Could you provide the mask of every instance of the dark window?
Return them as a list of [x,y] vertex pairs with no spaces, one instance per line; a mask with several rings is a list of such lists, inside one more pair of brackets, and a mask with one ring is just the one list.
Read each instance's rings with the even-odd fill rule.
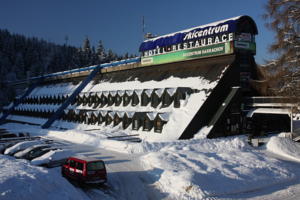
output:
[[155,124],[155,132],[161,133],[162,132],[163,124],[161,120],[157,120]]
[[172,102],[171,99],[170,95],[167,93],[166,93],[162,96],[162,100],[163,104],[162,102],[163,107],[168,107],[171,103]]
[[144,121],[144,123],[143,130],[148,131],[150,131],[152,127],[152,124],[150,120],[146,118]]
[[132,106],[135,106],[139,104],[139,98],[137,94],[135,93],[134,92],[132,102]]
[[83,170],[83,163],[79,163],[78,161],[76,169],[81,170]]
[[134,119],[133,124],[133,128],[134,130],[138,130],[140,126],[139,124],[139,120],[138,119]]
[[104,165],[104,163],[100,161],[98,162],[92,162],[87,164],[87,170],[90,171],[101,170],[105,168]]
[[75,168],[76,164],[76,162],[74,160],[70,160],[70,167]]
[[144,94],[143,92],[142,96],[142,100],[141,105],[143,106],[147,106],[150,101],[150,99],[145,92]]

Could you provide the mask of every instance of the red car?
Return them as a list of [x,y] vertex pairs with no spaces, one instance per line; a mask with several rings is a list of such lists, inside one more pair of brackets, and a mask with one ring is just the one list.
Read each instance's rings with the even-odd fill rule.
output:
[[103,161],[98,159],[86,157],[69,157],[63,165],[61,169],[62,176],[66,177],[79,182],[80,183],[103,183],[107,182],[107,174],[105,165]]

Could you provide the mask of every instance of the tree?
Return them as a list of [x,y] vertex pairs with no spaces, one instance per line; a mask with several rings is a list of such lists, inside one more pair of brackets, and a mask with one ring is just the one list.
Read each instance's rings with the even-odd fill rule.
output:
[[[274,93],[277,95],[289,97],[289,101],[292,103],[290,108],[291,124],[291,132],[293,132],[293,113],[300,111],[298,110],[300,103],[299,99],[300,93],[300,0],[269,0],[266,6],[267,13],[264,15],[265,19],[270,20],[266,25],[269,28],[275,32],[275,39],[274,43],[270,47],[270,51],[278,54],[277,58],[273,61],[268,63],[269,68],[273,72],[272,76],[281,77],[275,83],[276,88]],[[274,71],[276,72],[274,76]]]
[[101,40],[98,42],[98,44],[97,48],[96,53],[98,60],[99,64],[103,63],[104,62],[105,62],[106,57],[107,57],[104,46]]
[[116,61],[118,56],[117,57],[116,53],[114,53],[110,48],[108,51],[107,58],[107,62]]
[[296,96],[300,96],[300,0],[269,0],[266,6],[266,13],[264,16],[264,18],[270,21],[265,25],[269,28],[275,32],[275,39],[274,43],[270,47],[269,51],[278,55],[276,59],[267,63],[271,70],[274,74],[274,70],[277,73],[284,74],[277,82],[277,86],[279,90],[274,90],[281,95]]
[[84,66],[87,66],[92,64],[92,50],[90,44],[90,42],[87,36],[86,39],[84,41],[82,49],[83,63]]

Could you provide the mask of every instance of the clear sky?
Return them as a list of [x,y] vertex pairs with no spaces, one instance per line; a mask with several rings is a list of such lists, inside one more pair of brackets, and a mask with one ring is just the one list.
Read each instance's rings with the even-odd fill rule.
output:
[[265,58],[271,58],[267,49],[274,36],[274,33],[264,27],[265,21],[262,17],[265,11],[264,6],[267,2],[267,0],[175,0],[82,0],[0,0],[0,29],[7,29],[13,33],[23,34],[27,36],[33,36],[60,44],[64,44],[67,35],[69,39],[68,44],[80,47],[87,35],[93,45],[96,46],[99,40],[102,40],[106,49],[111,49],[116,52],[122,54],[126,52],[138,54],[139,45],[142,41],[142,19],[145,15],[146,32],[151,32],[157,35],[161,35],[205,24],[240,15],[248,15],[252,17],[257,24],[259,33],[256,38],[257,44],[257,52],[256,59],[258,63],[262,64]]

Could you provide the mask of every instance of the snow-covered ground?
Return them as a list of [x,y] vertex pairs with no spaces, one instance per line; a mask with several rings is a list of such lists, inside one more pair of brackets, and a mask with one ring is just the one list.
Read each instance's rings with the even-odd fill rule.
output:
[[55,169],[45,169],[40,167],[32,166],[28,161],[24,160],[18,160],[12,157],[4,155],[0,155],[0,200],[15,200],[19,199],[26,200],[40,199],[51,200],[57,199],[76,200],[89,199],[85,194],[80,192],[75,188],[67,181],[61,177],[60,172],[57,168]]
[[[215,139],[204,139],[201,132],[195,139],[188,140],[157,142],[142,141],[141,143],[132,143],[116,141],[107,139],[105,134],[96,130],[92,131],[74,130],[46,130],[36,126],[16,124],[11,123],[0,126],[12,132],[28,132],[34,135],[40,135],[73,142],[73,152],[101,158],[106,162],[108,173],[108,184],[110,189],[106,192],[96,189],[75,189],[59,175],[57,169],[46,169],[33,166],[27,161],[18,160],[5,156],[0,157],[1,166],[0,171],[0,199],[16,199],[21,196],[31,196],[31,199],[40,199],[40,195],[49,190],[58,190],[53,196],[49,195],[47,199],[64,199],[73,198],[74,194],[78,200],[87,198],[96,199],[211,199],[300,199],[300,153],[300,145],[286,138],[272,137],[265,146],[255,148],[249,145],[245,136],[232,137]],[[23,181],[28,181],[31,186],[21,188]],[[73,190],[73,192],[64,192]]]

